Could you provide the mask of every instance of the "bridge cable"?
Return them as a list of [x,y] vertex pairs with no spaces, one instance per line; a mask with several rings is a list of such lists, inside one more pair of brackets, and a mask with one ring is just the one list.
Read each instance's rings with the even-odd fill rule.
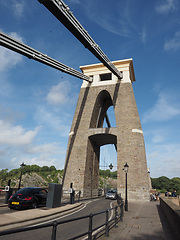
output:
[[75,17],[68,6],[61,0],[37,0],[41,3],[62,23],[83,45],[105,65],[108,69],[120,79],[122,79],[122,72],[119,72],[112,62],[111,62],[105,54],[88,33]]
[[1,32],[0,33],[0,45],[1,45],[7,48],[25,56],[29,58],[37,61],[49,66],[66,73],[84,80],[89,82],[91,83],[92,82],[92,78],[88,76],[87,76],[80,72],[68,66],[61,63],[54,59],[47,56],[47,55],[40,52],[20,42]]

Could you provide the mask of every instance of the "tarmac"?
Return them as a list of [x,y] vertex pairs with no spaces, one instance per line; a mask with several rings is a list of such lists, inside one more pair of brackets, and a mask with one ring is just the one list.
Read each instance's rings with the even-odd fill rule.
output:
[[[44,221],[52,220],[60,217],[66,214],[68,214],[77,210],[78,210],[84,206],[84,202],[76,202],[78,203],[70,204],[64,203],[59,207],[53,208],[49,208],[43,207],[34,209],[22,210],[15,210],[8,213],[0,214],[0,231],[2,231],[16,228],[29,225],[31,224],[35,224],[39,223],[43,220]],[[8,205],[6,204],[2,204],[1,200],[0,203],[0,207],[5,207]]]
[[[98,239],[105,240],[118,240],[122,239],[133,240],[174,240],[178,239],[174,233],[166,217],[160,208],[159,201],[155,202],[147,201],[149,202],[132,202],[128,203],[128,211],[125,211],[123,221],[118,223],[118,228],[112,228],[109,233],[109,237],[102,236]],[[0,216],[0,231],[10,229],[31,223],[38,223],[42,220],[47,220],[55,218],[57,216],[64,215],[65,213],[69,213],[79,209],[83,206],[84,202],[79,202],[74,204],[65,204],[60,207],[48,209],[44,208],[33,209],[25,211],[14,211],[10,213],[2,214]],[[1,203],[0,206],[4,206]]]

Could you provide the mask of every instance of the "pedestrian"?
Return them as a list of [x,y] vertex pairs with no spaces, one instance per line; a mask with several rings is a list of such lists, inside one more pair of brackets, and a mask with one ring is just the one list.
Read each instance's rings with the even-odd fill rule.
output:
[[172,194],[172,197],[177,197],[177,194],[175,189]]

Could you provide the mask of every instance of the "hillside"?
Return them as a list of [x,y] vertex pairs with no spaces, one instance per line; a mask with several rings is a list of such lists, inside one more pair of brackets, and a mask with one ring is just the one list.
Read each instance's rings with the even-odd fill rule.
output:
[[[17,168],[19,169],[14,169],[10,171],[7,170],[9,169],[4,169],[0,171],[0,187],[4,188],[8,183],[8,180],[11,179],[11,187],[16,188],[18,189],[21,172],[22,171],[21,187],[35,186],[40,187],[48,187],[48,183],[62,183],[63,174],[63,170],[58,170],[53,166],[50,167],[46,166],[40,167],[37,165],[26,165],[23,169]],[[117,188],[117,180],[116,182],[117,175],[117,171],[115,172],[110,172],[110,170],[100,170],[99,183],[99,188],[103,189],[106,188]]]
[[[32,187],[34,186],[41,187],[39,186],[48,187],[48,183],[62,183],[63,171],[64,170],[58,170],[53,166],[50,167],[46,166],[40,167],[36,165],[26,165],[22,171],[21,187],[26,187],[30,186]],[[0,171],[0,187],[5,187],[7,184],[9,179],[11,179],[11,187],[17,188],[18,187],[21,173],[21,169],[20,168],[18,169],[14,169],[10,171],[7,170],[9,169],[4,169]]]
[[[37,165],[26,165],[22,170],[22,174],[21,187],[35,186],[39,186],[48,187],[48,183],[62,183],[63,171],[64,170],[58,170],[53,166],[49,166],[51,167],[45,166],[41,167]],[[170,179],[164,176],[157,178],[151,178],[153,188],[156,189],[161,192],[165,192],[168,191],[172,192],[175,189],[180,195],[180,178],[178,177],[177,177]],[[7,170],[9,169],[4,169],[0,171],[0,187],[3,188],[7,185],[9,179],[11,179],[11,187],[18,188],[20,176],[21,174],[21,170],[19,167],[18,169],[14,169],[10,171]],[[99,170],[99,188],[103,189],[106,188],[117,188],[117,171],[113,172],[112,173],[109,169],[107,170]]]

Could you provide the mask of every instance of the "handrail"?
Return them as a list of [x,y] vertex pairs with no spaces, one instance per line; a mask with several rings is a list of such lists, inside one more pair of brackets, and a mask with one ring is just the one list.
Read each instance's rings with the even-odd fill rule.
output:
[[[123,215],[124,202],[122,200],[121,203],[116,206],[106,210],[97,213],[91,214],[76,218],[74,218],[67,220],[54,221],[49,223],[43,223],[37,226],[30,226],[16,229],[0,231],[0,236],[7,235],[11,234],[16,233],[34,230],[44,228],[53,226],[52,227],[52,231],[51,240],[56,240],[56,233],[57,227],[58,225],[76,221],[84,219],[89,218],[89,222],[88,231],[85,232],[71,238],[68,240],[73,239],[77,239],[83,236],[88,235],[88,239],[91,240],[92,240],[93,232],[94,232],[98,229],[103,228],[101,227],[105,226],[105,236],[109,236],[109,230],[110,226],[109,223],[111,223],[114,219],[114,226],[117,227],[117,223],[120,221],[122,221]],[[93,217],[104,213],[106,213],[106,216],[105,223],[96,227],[93,228]],[[115,210],[115,217],[110,220],[109,219],[109,212],[113,210]],[[120,213],[117,212],[118,208],[120,209]]]

